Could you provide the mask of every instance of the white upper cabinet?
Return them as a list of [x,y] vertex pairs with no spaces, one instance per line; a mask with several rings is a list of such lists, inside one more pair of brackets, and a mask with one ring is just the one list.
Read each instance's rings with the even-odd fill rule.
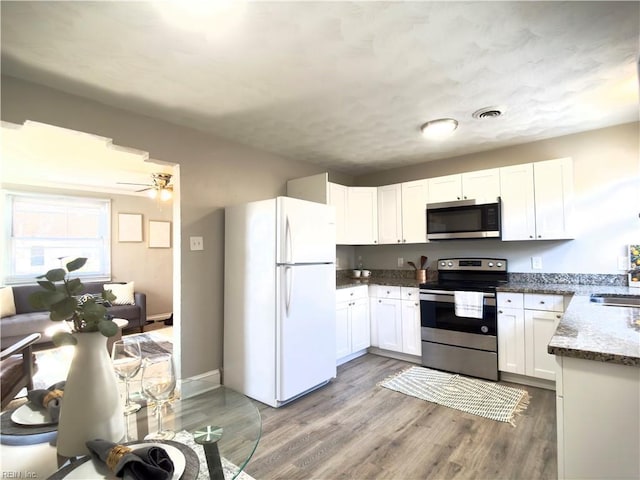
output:
[[501,191],[500,186],[500,171],[498,168],[464,173],[462,175],[462,199],[474,199],[484,203],[495,202],[500,195]]
[[347,196],[347,236],[349,240],[349,244],[359,245],[378,244],[377,187],[348,187]]
[[336,210],[336,244],[347,244],[349,243],[347,235],[347,187],[345,186],[333,183],[328,183],[328,204],[334,206]]
[[571,222],[573,202],[573,164],[570,158],[553,160],[534,163],[534,175],[536,218],[536,239],[566,239],[573,238]]
[[454,175],[450,175],[432,178],[428,179],[428,193],[429,203],[436,203],[453,201],[462,199],[462,177],[459,173]]
[[500,168],[502,208],[502,240],[525,240],[566,239],[573,238],[570,223],[573,199],[573,171],[571,158],[560,159]]
[[403,243],[426,243],[426,205],[428,201],[429,184],[427,179],[401,183],[402,208],[402,237]]
[[403,235],[402,222],[402,189],[401,184],[396,184],[379,187],[377,191],[378,221],[378,242],[381,244],[388,244],[401,243]]
[[378,242],[382,244],[413,243],[426,243],[426,205],[428,201],[428,179],[378,187]]
[[439,177],[429,179],[429,203],[435,203],[461,200],[474,199],[483,202],[494,202],[500,195],[500,169],[488,169],[483,170]]

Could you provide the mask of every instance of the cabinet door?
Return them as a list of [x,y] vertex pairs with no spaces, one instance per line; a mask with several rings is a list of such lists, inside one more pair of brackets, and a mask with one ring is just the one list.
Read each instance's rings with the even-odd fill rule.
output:
[[339,359],[348,355],[351,353],[349,325],[349,319],[352,302],[338,302],[336,308],[336,358]]
[[420,314],[419,302],[416,300],[402,300],[402,350],[404,353],[421,356],[422,352]]
[[555,355],[547,354],[547,347],[554,333],[562,315],[557,312],[530,310],[525,310],[525,335],[526,375],[555,381],[556,364]]
[[428,180],[429,198],[429,203],[433,203],[453,201],[462,199],[462,178],[460,174],[452,175],[432,178]]
[[378,224],[378,243],[383,244],[392,244],[401,243],[402,237],[402,209],[401,184],[397,184],[378,187],[377,192]]
[[536,239],[561,239],[572,238],[571,231],[571,218],[573,198],[573,171],[571,158],[553,160],[535,163],[534,168],[535,201],[536,207]]
[[426,205],[429,201],[428,194],[428,179],[406,182],[401,185],[402,209],[402,243],[426,243]]
[[470,172],[462,174],[462,191],[463,199],[475,199],[484,202],[495,202],[500,195],[500,170],[496,168],[478,171]]
[[532,163],[500,168],[500,185],[502,204],[502,241],[519,240],[535,240],[535,201]]
[[377,226],[377,187],[348,187],[347,196],[347,233],[349,244],[358,245],[377,244],[378,227]]
[[328,204],[334,206],[336,211],[336,244],[348,244],[347,231],[346,227],[347,225],[347,187],[345,186],[333,183],[328,183]]
[[351,307],[350,329],[351,335],[351,353],[359,351],[369,347],[371,343],[369,311],[369,302],[368,298],[360,298],[353,301]]
[[515,373],[525,375],[525,344],[524,321],[524,310],[515,308],[501,308],[498,312],[498,365],[500,371]]
[[377,341],[379,348],[388,350],[402,352],[402,335],[401,312],[401,301],[394,299],[382,299],[378,298],[373,304],[375,309],[375,316],[377,335]]

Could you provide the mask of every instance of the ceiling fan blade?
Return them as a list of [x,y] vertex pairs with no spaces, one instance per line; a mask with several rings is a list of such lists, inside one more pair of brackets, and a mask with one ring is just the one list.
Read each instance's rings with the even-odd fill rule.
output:
[[116,182],[117,184],[128,185],[148,186],[151,187],[151,185],[149,184],[136,183],[126,182]]
[[147,188],[134,191],[137,193],[147,191],[152,189],[154,187],[149,187]]

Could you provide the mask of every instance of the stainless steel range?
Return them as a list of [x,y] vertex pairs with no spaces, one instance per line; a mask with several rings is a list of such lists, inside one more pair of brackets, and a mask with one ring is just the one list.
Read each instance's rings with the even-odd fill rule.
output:
[[427,367],[498,381],[496,287],[508,280],[506,259],[484,258],[452,258],[438,260],[438,282],[420,284],[420,301],[422,352],[422,364]]

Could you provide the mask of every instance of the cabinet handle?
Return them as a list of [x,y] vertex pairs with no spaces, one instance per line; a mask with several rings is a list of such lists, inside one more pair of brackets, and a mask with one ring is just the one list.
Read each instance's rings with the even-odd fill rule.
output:
[[544,301],[540,301],[540,304],[545,304],[545,302]]
[[467,196],[462,197],[465,199],[467,199]]
[[377,239],[376,241],[375,239],[373,243],[377,243]]
[[406,243],[406,239],[401,240],[404,242],[402,243]]
[[390,294],[390,291],[385,292],[388,294]]
[[557,317],[556,318],[560,319],[560,318],[563,316],[559,314],[555,316]]
[[507,303],[511,303],[511,300],[509,299],[507,299]]
[[417,302],[413,304],[416,306],[419,306],[419,303]]
[[409,296],[413,295],[409,292],[409,293],[406,294]]
[[538,238],[541,238],[541,235],[538,235]]
[[399,239],[398,238],[397,243],[400,243],[402,241]]
[[381,300],[379,298],[378,302],[381,303]]
[[460,196],[457,196],[457,200],[460,200],[461,199]]
[[500,310],[497,312],[501,314],[504,312],[501,310]]
[[354,292],[351,292],[350,295],[353,296],[354,294]]
[[529,235],[529,238],[532,239],[533,237],[533,235]]

